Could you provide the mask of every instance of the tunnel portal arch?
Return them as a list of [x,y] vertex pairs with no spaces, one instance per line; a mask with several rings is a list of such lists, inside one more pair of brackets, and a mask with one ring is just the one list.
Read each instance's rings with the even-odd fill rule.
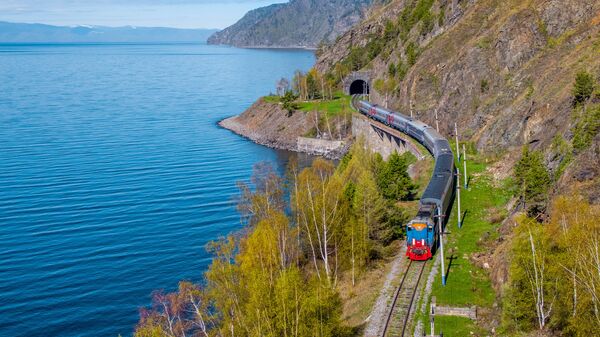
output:
[[367,72],[353,72],[345,78],[343,82],[344,86],[344,91],[347,95],[364,94],[369,94],[370,92],[371,83],[370,74]]
[[363,80],[358,79],[352,82],[349,89],[349,93],[350,95],[363,94],[369,94],[369,87],[368,83]]

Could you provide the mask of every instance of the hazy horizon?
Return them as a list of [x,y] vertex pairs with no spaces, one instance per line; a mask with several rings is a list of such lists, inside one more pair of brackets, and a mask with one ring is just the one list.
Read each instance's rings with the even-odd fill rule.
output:
[[168,29],[191,30],[205,30],[209,31],[220,30],[223,28],[207,27],[196,27],[184,28],[168,26],[162,26],[158,25],[154,26],[128,25],[104,25],[82,24],[63,25],[57,24],[51,24],[40,22],[20,22],[14,21],[0,20],[0,23],[16,24],[37,25],[42,25],[56,27],[66,27],[70,28],[81,27],[106,28],[159,28]]
[[250,10],[276,3],[288,2],[284,0],[175,0],[171,1],[163,0],[131,0],[127,1],[111,0],[81,1],[69,0],[7,0],[0,3],[0,21],[13,23],[42,24],[56,26],[67,26],[138,27],[192,29],[223,29],[235,23]]

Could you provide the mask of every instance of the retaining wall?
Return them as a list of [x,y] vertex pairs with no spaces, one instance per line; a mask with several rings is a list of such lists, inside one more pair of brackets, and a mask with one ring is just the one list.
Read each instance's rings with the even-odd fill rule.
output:
[[367,146],[376,152],[380,153],[385,160],[393,153],[396,152],[400,154],[409,151],[420,160],[424,158],[424,154],[411,142],[409,137],[392,128],[386,126],[375,122],[362,115],[355,114],[352,119],[352,133],[355,138],[364,137]]

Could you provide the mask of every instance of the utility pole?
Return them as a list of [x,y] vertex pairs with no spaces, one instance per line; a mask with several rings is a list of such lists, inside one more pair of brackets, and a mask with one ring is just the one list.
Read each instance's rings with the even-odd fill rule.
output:
[[440,251],[441,265],[441,269],[442,285],[445,286],[446,284],[445,268],[444,264],[445,260],[444,259],[443,238],[443,217],[441,213],[441,209],[439,208],[437,209],[438,217],[439,236],[440,242]]
[[435,109],[435,117],[436,129],[439,134],[439,128],[438,113],[437,109]]
[[411,120],[413,117],[413,107],[412,100],[409,101],[410,112]]
[[458,228],[462,228],[461,219],[461,203],[460,192],[461,188],[460,183],[460,172],[457,166],[456,170],[456,174],[457,180],[456,184],[457,198],[458,203],[457,208],[457,221]]
[[455,121],[455,131],[456,149],[456,156],[457,154],[458,163],[460,163],[460,153],[459,146],[458,131],[457,124]]
[[468,189],[468,184],[467,165],[466,148],[465,144],[462,145],[463,149],[463,159],[464,171],[463,169],[464,175],[464,188],[467,189]]
[[436,300],[435,296],[433,297],[432,297],[430,305],[430,326],[431,336],[435,336],[435,324],[434,319],[435,321],[435,300]]

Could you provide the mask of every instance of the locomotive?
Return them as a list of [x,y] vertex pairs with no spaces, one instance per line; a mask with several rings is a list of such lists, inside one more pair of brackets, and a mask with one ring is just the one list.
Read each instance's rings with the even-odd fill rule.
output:
[[448,218],[447,215],[451,210],[456,184],[454,157],[449,142],[434,129],[424,123],[397,112],[390,111],[355,97],[353,103],[360,112],[368,117],[385,124],[413,138],[423,145],[433,156],[436,161],[431,179],[420,200],[418,214],[406,225],[407,241],[407,248],[406,255],[412,260],[428,260],[434,255]]

